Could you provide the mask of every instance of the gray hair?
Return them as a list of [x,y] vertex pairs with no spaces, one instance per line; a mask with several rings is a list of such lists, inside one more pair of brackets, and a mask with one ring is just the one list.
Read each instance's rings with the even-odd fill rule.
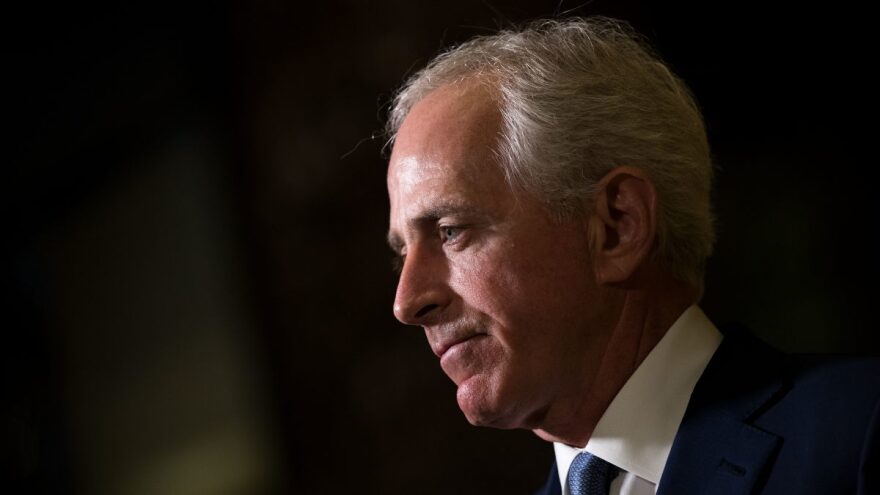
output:
[[576,213],[593,197],[597,182],[611,170],[620,165],[637,166],[649,176],[657,192],[659,213],[655,257],[672,275],[701,289],[705,262],[712,250],[714,235],[710,198],[713,168],[702,116],[688,88],[626,23],[602,17],[582,19],[540,20],[516,30],[506,30],[494,35],[478,37],[442,53],[406,82],[394,99],[386,128],[391,143],[411,108],[433,90],[445,85],[472,81],[489,86],[498,101],[503,123],[496,153],[509,185],[539,197],[551,212],[562,218]]

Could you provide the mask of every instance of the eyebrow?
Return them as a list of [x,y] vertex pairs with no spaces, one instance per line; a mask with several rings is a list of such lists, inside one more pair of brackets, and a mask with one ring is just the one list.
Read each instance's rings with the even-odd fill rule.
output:
[[[447,216],[454,215],[466,215],[482,217],[487,217],[486,213],[462,202],[449,199],[437,204],[431,205],[418,212],[418,214],[407,220],[407,229],[414,229],[419,225],[432,224]],[[405,243],[399,234],[389,229],[387,236],[387,241],[392,250],[396,253],[400,253]]]

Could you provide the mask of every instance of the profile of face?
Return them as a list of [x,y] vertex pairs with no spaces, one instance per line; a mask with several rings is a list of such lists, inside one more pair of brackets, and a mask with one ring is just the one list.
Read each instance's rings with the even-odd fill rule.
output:
[[540,429],[550,410],[572,402],[570,395],[589,396],[611,334],[602,292],[593,273],[587,217],[560,221],[551,218],[536,198],[508,186],[494,152],[502,118],[489,90],[471,82],[437,88],[413,107],[399,130],[390,161],[387,180],[391,206],[389,240],[401,258],[401,270],[393,314],[404,324],[421,326],[445,373],[456,383],[458,405],[472,424],[507,428]]

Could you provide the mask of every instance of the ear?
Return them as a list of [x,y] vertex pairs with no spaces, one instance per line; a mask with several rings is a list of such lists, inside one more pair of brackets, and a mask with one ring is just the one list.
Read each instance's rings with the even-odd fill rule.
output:
[[656,231],[656,192],[653,184],[643,171],[634,167],[621,166],[613,169],[598,182],[590,223],[591,245],[593,251],[596,275],[598,284],[614,284],[628,281],[649,256],[654,246]]

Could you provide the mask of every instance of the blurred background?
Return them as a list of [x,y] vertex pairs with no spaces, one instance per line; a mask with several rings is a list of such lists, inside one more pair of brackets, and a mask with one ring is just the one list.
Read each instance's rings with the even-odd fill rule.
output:
[[544,482],[553,450],[530,433],[472,428],[456,408],[453,384],[443,375],[420,330],[401,327],[390,314],[395,284],[385,240],[387,205],[380,129],[392,90],[445,46],[529,18],[562,14],[604,14],[626,19],[647,36],[694,91],[704,110],[719,170],[717,187],[718,245],[708,271],[704,308],[717,323],[740,321],[771,343],[790,352],[878,352],[873,310],[878,274],[878,206],[872,174],[876,161],[876,82],[869,73],[875,57],[870,24],[854,2],[768,7],[731,2],[565,1],[355,1],[303,2],[265,0],[201,4],[133,1],[111,7],[17,2],[2,15],[4,149],[2,202],[6,236],[3,252],[2,441],[4,493],[138,494],[381,493],[528,493]]

